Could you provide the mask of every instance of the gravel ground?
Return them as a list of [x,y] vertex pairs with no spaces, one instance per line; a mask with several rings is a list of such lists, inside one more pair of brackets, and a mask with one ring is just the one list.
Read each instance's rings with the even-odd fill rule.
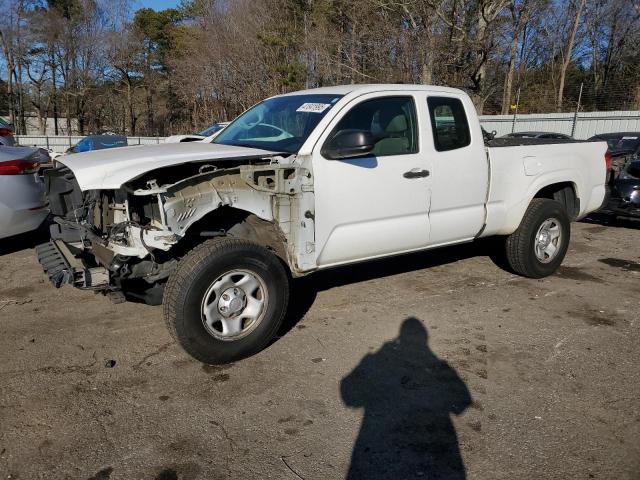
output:
[[331,479],[356,478],[484,479],[567,478],[639,479],[640,470],[640,223],[624,222],[611,225],[575,223],[570,250],[560,273],[544,280],[521,279],[495,266],[482,245],[467,245],[321,273],[297,282],[292,297],[293,306],[281,337],[259,355],[226,367],[205,367],[186,356],[165,331],[160,308],[134,304],[112,305],[106,298],[70,288],[56,290],[46,282],[31,248],[34,240],[28,237],[0,242],[0,478],[41,479]]

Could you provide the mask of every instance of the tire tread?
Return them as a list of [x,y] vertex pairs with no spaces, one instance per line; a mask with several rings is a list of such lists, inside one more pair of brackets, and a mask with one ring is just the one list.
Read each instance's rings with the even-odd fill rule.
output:
[[[527,277],[534,278],[540,278],[542,275],[534,269],[529,261],[531,253],[527,240],[531,233],[530,228],[542,213],[549,205],[554,204],[564,211],[564,209],[560,203],[556,201],[543,198],[534,198],[527,209],[517,230],[506,238],[506,252],[507,260],[514,272]],[[568,242],[569,238],[564,241]]]
[[[184,291],[182,285],[190,279],[207,259],[213,256],[223,256],[227,254],[232,254],[240,248],[255,250],[257,254],[271,253],[264,247],[249,240],[225,236],[210,239],[196,246],[184,256],[173,273],[169,278],[165,288],[163,299],[163,315],[165,324],[172,338],[185,348],[189,340],[179,335],[175,321],[179,318],[181,298]],[[207,358],[199,358],[197,352],[188,350],[188,353],[203,363],[208,363]],[[288,302],[289,292],[285,288],[285,306]],[[284,267],[278,263],[278,267],[284,271]]]

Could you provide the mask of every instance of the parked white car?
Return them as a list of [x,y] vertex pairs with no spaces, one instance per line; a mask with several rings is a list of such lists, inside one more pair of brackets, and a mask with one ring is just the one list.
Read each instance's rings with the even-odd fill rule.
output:
[[511,269],[525,277],[540,278],[556,272],[569,246],[570,223],[601,207],[605,192],[605,144],[549,140],[497,139],[486,143],[471,99],[460,90],[433,86],[395,85],[348,85],[292,93],[267,99],[242,114],[209,143],[197,142],[92,152],[58,159],[68,167],[50,172],[48,195],[58,228],[51,243],[38,247],[39,259],[56,287],[66,283],[103,292],[120,299],[133,298],[164,304],[164,317],[171,333],[187,352],[204,363],[227,363],[255,353],[267,345],[276,332],[287,309],[290,279],[333,267],[495,236],[502,244]]
[[177,143],[199,141],[207,142],[212,140],[215,136],[219,132],[225,128],[230,122],[219,122],[214,124],[202,131],[197,134],[188,134],[174,135],[170,136],[165,139],[164,143]]
[[46,208],[43,184],[37,174],[40,163],[40,153],[37,149],[25,147],[8,147],[0,146],[0,238],[5,238],[37,229],[48,215],[48,211]]

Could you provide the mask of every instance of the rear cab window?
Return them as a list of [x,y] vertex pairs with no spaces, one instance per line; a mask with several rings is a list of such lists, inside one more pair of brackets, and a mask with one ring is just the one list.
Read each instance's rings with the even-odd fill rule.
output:
[[471,140],[470,131],[467,117],[465,113],[463,104],[460,99],[449,97],[442,97],[430,96],[427,100],[433,136],[434,144],[436,151],[443,152],[465,147],[471,144]]

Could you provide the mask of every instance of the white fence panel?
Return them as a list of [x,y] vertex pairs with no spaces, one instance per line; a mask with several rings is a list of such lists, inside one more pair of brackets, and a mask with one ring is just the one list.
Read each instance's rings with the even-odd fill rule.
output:
[[144,145],[164,143],[165,137],[128,137],[128,145]]
[[[570,135],[574,119],[574,113],[549,113],[547,114],[524,114],[516,116],[515,123],[513,115],[488,115],[480,116],[480,122],[487,131],[496,130],[498,137],[512,132],[535,131],[555,132]],[[598,133],[619,132],[631,131],[640,132],[640,111],[612,111],[610,112],[582,112],[578,114],[574,136],[577,139],[586,139]],[[81,140],[84,136],[15,136],[20,145],[42,147],[58,152],[63,152]],[[143,145],[164,143],[165,137],[128,137],[128,145]]]
[[[23,146],[33,146],[41,148],[51,149],[55,152],[63,153],[69,148],[79,142],[85,136],[48,136],[26,135],[24,136],[15,136],[17,143]],[[164,143],[165,137],[127,137],[128,145],[143,145]]]
[[[548,114],[529,114],[517,115],[514,123],[514,115],[505,115],[481,116],[480,120],[483,127],[489,131],[496,130],[498,137],[512,132],[535,131],[555,132],[570,135],[574,119],[574,113],[550,113]],[[633,131],[640,132],[640,111],[612,111],[610,112],[582,112],[578,114],[574,136],[577,139],[586,139],[596,134],[603,133]]]

